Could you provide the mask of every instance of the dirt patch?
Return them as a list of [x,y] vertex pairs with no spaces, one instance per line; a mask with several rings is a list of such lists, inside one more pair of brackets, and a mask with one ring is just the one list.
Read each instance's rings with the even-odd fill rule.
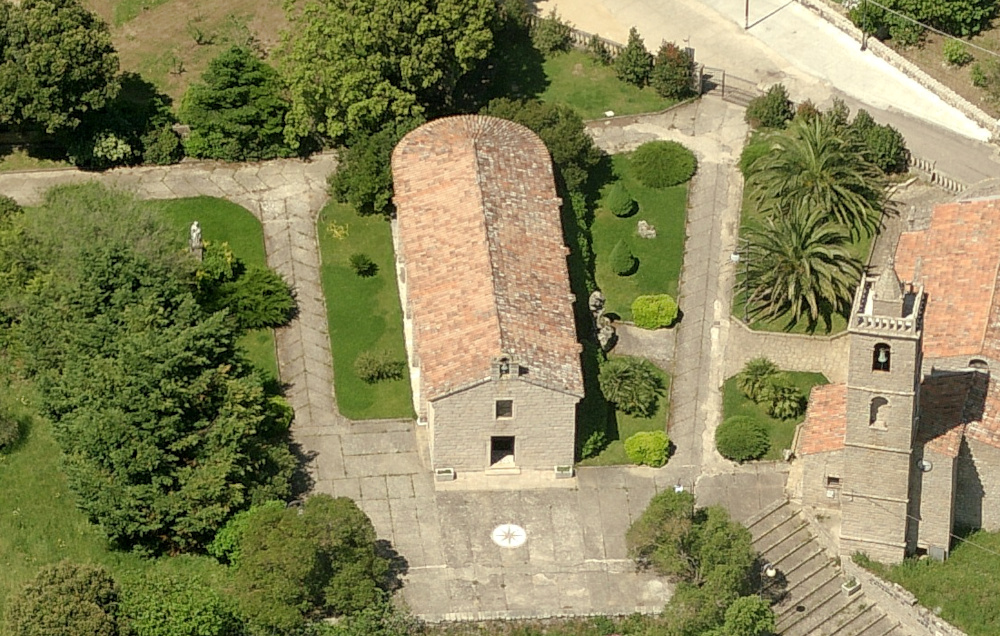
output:
[[[195,0],[169,0],[158,6],[144,11],[136,18],[118,27],[112,27],[112,38],[120,55],[122,70],[139,73],[173,98],[176,105],[190,83],[199,81],[210,60],[231,45],[252,42],[267,54],[278,44],[281,32],[287,24],[280,0],[217,0],[210,2]],[[87,0],[86,5],[111,24],[117,2],[113,0]]]

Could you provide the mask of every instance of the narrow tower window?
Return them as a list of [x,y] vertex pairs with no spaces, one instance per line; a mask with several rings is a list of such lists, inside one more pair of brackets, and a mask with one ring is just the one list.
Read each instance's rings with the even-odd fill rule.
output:
[[887,399],[882,397],[874,397],[870,403],[870,418],[869,425],[874,428],[883,429],[887,429],[887,417],[890,406]]
[[878,344],[874,347],[873,354],[872,370],[888,372],[890,371],[891,356],[890,346],[886,344]]

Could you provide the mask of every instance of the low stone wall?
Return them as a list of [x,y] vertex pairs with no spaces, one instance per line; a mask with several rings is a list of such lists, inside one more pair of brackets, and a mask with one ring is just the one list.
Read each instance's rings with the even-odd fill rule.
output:
[[796,334],[774,333],[750,330],[742,321],[734,318],[731,322],[725,358],[725,378],[731,377],[739,372],[748,360],[758,357],[766,357],[782,369],[793,371],[821,372],[832,382],[846,382],[849,341],[847,332],[831,336],[809,336]]
[[900,622],[905,629],[905,633],[915,636],[966,636],[965,633],[937,616],[930,610],[918,604],[915,596],[897,584],[886,581],[856,564],[848,557],[843,557],[841,565],[846,576],[854,578],[861,583],[864,594],[893,619]]
[[[944,101],[957,109],[977,123],[991,132],[991,142],[1000,143],[1000,120],[995,119],[967,100],[926,73],[916,65],[904,58],[873,36],[868,36],[867,41],[867,48],[875,55],[891,64],[921,85],[936,94]],[[828,5],[824,0],[797,0],[800,4],[821,16],[840,30],[849,35],[860,43],[864,34],[847,18]]]

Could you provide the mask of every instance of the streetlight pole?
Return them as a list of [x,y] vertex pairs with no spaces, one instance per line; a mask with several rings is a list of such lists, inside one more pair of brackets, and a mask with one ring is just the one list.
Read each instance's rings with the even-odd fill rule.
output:
[[749,0],[745,0],[745,24],[744,29],[748,31],[749,25]]

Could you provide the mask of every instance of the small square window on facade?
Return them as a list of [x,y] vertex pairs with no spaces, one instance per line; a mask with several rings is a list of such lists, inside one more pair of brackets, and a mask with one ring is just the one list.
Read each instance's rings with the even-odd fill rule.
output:
[[513,400],[497,400],[495,404],[495,415],[497,419],[508,418],[513,418]]
[[826,484],[827,488],[839,488],[841,485],[841,481],[840,477],[834,476],[827,476],[826,480]]

